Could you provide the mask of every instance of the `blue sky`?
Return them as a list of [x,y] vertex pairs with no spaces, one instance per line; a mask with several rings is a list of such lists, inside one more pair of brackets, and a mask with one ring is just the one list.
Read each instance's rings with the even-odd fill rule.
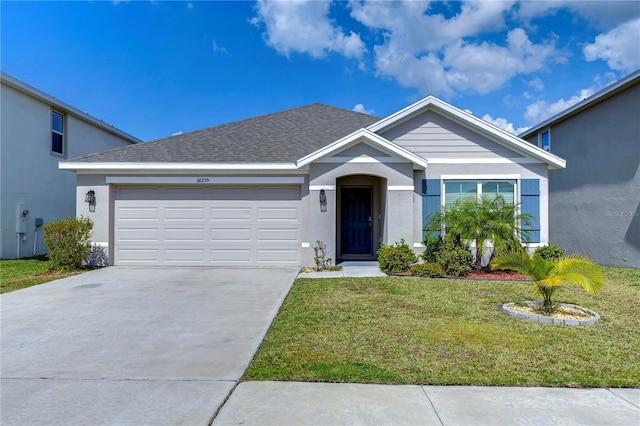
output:
[[484,2],[290,1],[269,2],[257,1],[192,1],[0,2],[1,70],[145,141],[316,102],[372,113],[383,118],[430,93],[514,133],[539,122],[640,68],[640,1],[607,2],[587,1]]

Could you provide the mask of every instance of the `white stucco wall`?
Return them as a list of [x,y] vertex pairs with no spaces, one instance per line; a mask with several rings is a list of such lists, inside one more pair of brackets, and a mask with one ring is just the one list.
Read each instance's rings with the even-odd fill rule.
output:
[[[54,109],[65,114],[66,156],[51,154],[51,105],[2,83],[0,90],[1,111],[0,116],[0,186],[2,195],[0,209],[0,226],[1,232],[0,257],[5,258],[27,257],[33,255],[35,224],[35,218],[42,218],[45,224],[57,219],[76,215],[76,198],[84,204],[84,195],[76,196],[76,178],[75,173],[57,169],[59,161],[128,145],[128,141],[93,125],[59,108]],[[17,204],[23,204],[29,211],[26,221],[26,233],[20,235],[16,231]],[[36,240],[36,253],[41,254],[48,252],[44,242],[42,229],[38,229]]]

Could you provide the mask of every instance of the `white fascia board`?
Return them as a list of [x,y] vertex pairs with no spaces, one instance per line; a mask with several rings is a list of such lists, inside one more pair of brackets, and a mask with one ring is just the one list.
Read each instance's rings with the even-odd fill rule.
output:
[[175,171],[187,173],[192,172],[240,171],[280,171],[284,172],[299,171],[295,164],[289,163],[130,163],[120,162],[116,163],[98,162],[69,162],[61,161],[59,164],[59,169],[75,171],[104,171],[108,172],[113,171],[128,172],[134,174],[138,174],[148,172],[168,172]]
[[200,177],[178,176],[107,176],[105,180],[107,184],[173,184],[206,185],[300,185],[305,182],[305,178],[301,176],[214,176]]
[[480,133],[491,140],[515,151],[535,158],[547,163],[550,170],[556,170],[566,168],[565,160],[525,141],[514,135],[494,125],[476,117],[450,104],[432,96],[429,96],[391,115],[368,127],[367,130],[377,133],[387,130],[424,111],[431,110],[439,113],[463,126]]
[[0,71],[0,81],[9,87],[49,105],[59,111],[73,116],[121,138],[133,144],[142,142],[141,140],[101,120],[90,115],[35,88],[17,79]]
[[365,143],[370,146],[380,149],[392,155],[402,158],[416,166],[423,169],[427,167],[427,160],[399,146],[376,134],[366,129],[360,129],[347,136],[332,143],[298,160],[296,163],[298,167],[304,167],[321,158],[332,155],[358,143]]

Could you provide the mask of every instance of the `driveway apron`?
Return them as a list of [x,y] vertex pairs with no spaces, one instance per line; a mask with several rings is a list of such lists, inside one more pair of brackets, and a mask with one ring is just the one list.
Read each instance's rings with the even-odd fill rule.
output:
[[0,296],[1,318],[1,345],[0,422],[4,425],[41,424],[53,425],[94,424],[207,424],[244,372],[297,275],[297,268],[224,269],[220,268],[153,268],[109,267]]

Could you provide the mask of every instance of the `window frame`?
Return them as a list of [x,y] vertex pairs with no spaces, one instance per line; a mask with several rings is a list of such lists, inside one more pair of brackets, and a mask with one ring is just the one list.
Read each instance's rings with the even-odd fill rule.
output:
[[[547,127],[539,132],[538,135],[538,146],[542,149],[548,152],[551,152],[551,131],[550,127]],[[544,134],[548,135],[547,140],[547,146],[545,149],[544,142]]]
[[[51,155],[65,158],[67,150],[66,143],[66,114],[60,111],[51,108],[50,121],[50,140],[49,146]],[[53,141],[54,134],[61,136],[61,145],[60,147],[62,152],[55,151]],[[62,131],[56,130],[54,127],[54,114],[58,114],[61,118]]]
[[[521,179],[509,176],[504,178],[484,178],[480,177],[474,178],[469,177],[467,178],[442,178],[441,201],[441,206],[447,206],[446,201],[446,183],[451,182],[475,182],[476,186],[476,199],[479,201],[483,195],[483,186],[485,183],[496,182],[504,182],[511,183],[514,189],[513,196],[513,205],[519,204],[519,187]],[[454,205],[452,203],[448,205]]]

